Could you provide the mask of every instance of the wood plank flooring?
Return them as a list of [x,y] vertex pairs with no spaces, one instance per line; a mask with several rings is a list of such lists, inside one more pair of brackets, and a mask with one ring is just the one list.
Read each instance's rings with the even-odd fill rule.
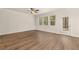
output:
[[62,35],[51,33],[40,31],[26,31],[28,32],[23,32],[17,33],[6,35],[0,36],[0,50],[78,50],[79,48],[79,38],[72,37],[68,36]]

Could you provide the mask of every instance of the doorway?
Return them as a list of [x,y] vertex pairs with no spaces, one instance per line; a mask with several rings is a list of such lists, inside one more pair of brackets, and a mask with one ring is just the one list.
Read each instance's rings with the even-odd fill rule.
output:
[[71,35],[70,26],[69,17],[67,15],[66,17],[62,17],[62,34],[67,35]]

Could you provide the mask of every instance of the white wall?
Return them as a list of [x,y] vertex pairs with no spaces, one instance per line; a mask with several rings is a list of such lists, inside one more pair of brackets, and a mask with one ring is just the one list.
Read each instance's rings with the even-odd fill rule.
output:
[[[37,30],[45,31],[59,34],[63,34],[72,36],[79,37],[79,26],[78,28],[79,24],[79,9],[58,9],[60,10],[53,11],[48,13],[37,15],[36,22],[37,26]],[[46,25],[39,25],[39,17],[50,16],[52,15],[56,15],[56,25],[54,26],[50,26],[50,21],[48,26]],[[62,17],[64,16],[69,16],[69,31],[63,31],[62,24]]]
[[[40,30],[54,33],[61,34],[69,35],[77,37],[79,37],[79,9],[61,9],[47,13],[38,15],[36,16],[36,20],[35,19],[33,15],[29,15],[25,13],[18,12],[4,9],[1,9],[0,12],[0,35],[2,35],[12,33],[24,31],[32,30],[36,30],[36,26],[37,27],[37,30]],[[51,16],[52,15],[56,15],[56,25],[54,26],[47,25],[49,26],[43,25],[39,25],[39,19],[37,18],[45,16]],[[70,29],[69,27],[70,30],[66,32],[64,30],[63,32],[62,23],[62,17],[65,16],[69,16],[69,25]],[[36,24],[35,26],[35,21],[36,23]]]
[[25,13],[18,12],[5,9],[1,9],[0,12],[0,35],[2,35],[12,33],[18,32],[31,30],[35,30],[35,25],[34,21],[35,19],[33,15],[29,15]]
[[71,36],[79,37],[79,8],[75,9],[68,9],[68,14],[70,15],[71,23]]

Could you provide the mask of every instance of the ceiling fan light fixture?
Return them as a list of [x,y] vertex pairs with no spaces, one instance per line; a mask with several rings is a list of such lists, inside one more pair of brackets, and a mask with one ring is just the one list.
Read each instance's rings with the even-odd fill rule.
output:
[[39,9],[32,8],[28,8],[30,9],[26,10],[32,14],[35,14],[39,12]]
[[33,14],[35,14],[35,12],[33,11],[30,12]]

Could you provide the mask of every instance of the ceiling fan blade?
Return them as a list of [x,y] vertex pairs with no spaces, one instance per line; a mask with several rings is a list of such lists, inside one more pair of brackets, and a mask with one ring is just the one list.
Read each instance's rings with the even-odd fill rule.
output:
[[38,13],[39,10],[38,9],[30,8],[28,8],[30,9],[26,10],[32,14]]
[[33,11],[36,10],[34,8],[30,8],[32,12]]
[[38,11],[40,10],[35,10]]

